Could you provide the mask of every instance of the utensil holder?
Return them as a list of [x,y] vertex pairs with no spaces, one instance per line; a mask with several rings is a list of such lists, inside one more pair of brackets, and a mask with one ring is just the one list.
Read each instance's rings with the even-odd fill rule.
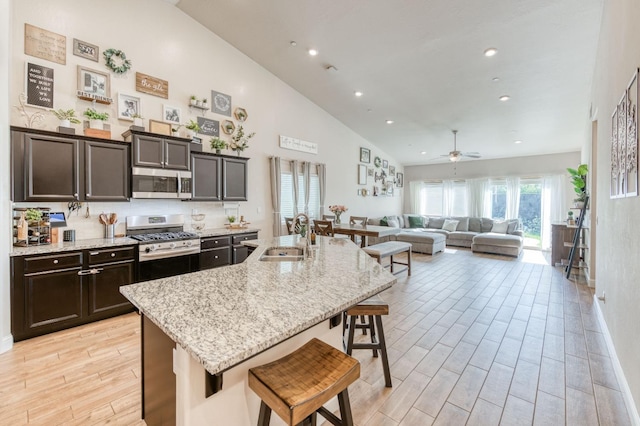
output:
[[104,237],[105,238],[109,239],[113,239],[114,238],[115,228],[115,224],[105,224]]

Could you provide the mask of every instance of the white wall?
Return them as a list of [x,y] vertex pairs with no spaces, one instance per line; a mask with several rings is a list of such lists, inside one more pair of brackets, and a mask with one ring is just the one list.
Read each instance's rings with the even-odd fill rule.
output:
[[[457,163],[447,163],[417,166],[406,166],[404,175],[406,194],[403,207],[405,212],[410,212],[411,206],[410,195],[408,190],[410,181],[430,179],[468,179],[488,177],[535,177],[556,174],[568,174],[565,168],[570,167],[576,168],[580,163],[580,152],[537,156],[517,157],[506,159],[464,161]],[[571,197],[567,199],[567,208],[571,205],[573,189],[568,187],[567,192]]]
[[[84,111],[91,103],[76,98],[78,64],[96,70],[107,71],[103,57],[98,63],[72,55],[73,37],[97,45],[101,51],[110,48],[122,49],[134,65],[125,76],[111,74],[111,97],[116,98],[119,91],[142,97],[142,115],[147,119],[160,120],[164,103],[182,108],[183,122],[195,117],[188,109],[188,98],[193,94],[199,97],[210,96],[211,89],[232,95],[234,107],[243,107],[248,111],[245,129],[257,133],[244,155],[251,158],[249,165],[249,201],[241,203],[240,213],[256,227],[262,229],[261,236],[271,236],[271,210],[268,157],[272,155],[327,164],[327,188],[326,205],[345,204],[350,208],[348,214],[376,216],[401,212],[402,190],[397,191],[395,197],[357,197],[357,168],[360,146],[371,148],[372,158],[378,154],[402,171],[392,156],[375,148],[367,141],[178,9],[163,0],[109,1],[86,0],[81,3],[70,0],[13,0],[11,13],[2,13],[3,19],[12,16],[11,30],[6,32],[12,37],[9,104],[16,105],[19,94],[24,90],[24,68],[27,61],[53,68],[55,76],[54,107]],[[135,214],[174,213],[189,214],[194,207],[207,214],[208,227],[221,227],[225,221],[222,203],[197,203],[173,201],[133,200],[128,203],[90,203],[91,218],[72,216],[69,223],[77,232],[77,239],[101,237],[103,232],[96,215],[103,211],[117,212],[120,217]],[[63,65],[24,55],[24,23],[67,36],[67,64]],[[135,91],[135,71],[169,81],[169,100],[163,99]],[[318,156],[278,148],[279,134],[317,143],[319,147]],[[117,120],[116,104],[109,106],[98,105],[99,110],[109,112],[113,139],[121,140],[120,136],[131,123]],[[9,278],[3,267],[1,318],[8,318]],[[0,137],[4,154],[1,161],[8,164],[8,133],[5,122]],[[8,166],[1,179],[3,205],[8,205]],[[4,215],[3,221],[2,247],[7,250],[9,215]],[[54,131],[58,124],[54,116],[49,113],[42,128]],[[10,118],[11,125],[24,126],[23,118],[12,108]],[[36,203],[65,211],[66,203]],[[226,117],[208,113],[207,117],[220,120]],[[7,266],[7,251],[0,260]],[[120,224],[115,232],[124,232],[124,225]],[[8,328],[3,324],[2,335],[6,337]],[[372,189],[373,181],[370,177],[367,188]],[[78,124],[75,132],[83,133]],[[9,0],[0,0],[8,7]],[[209,150],[206,138],[205,149]]]
[[640,216],[640,197],[620,199],[609,199],[611,115],[620,99],[640,61],[640,28],[638,24],[640,17],[640,3],[634,0],[604,1],[602,26],[594,75],[594,85],[592,95],[592,109],[597,112],[597,149],[593,157],[597,163],[597,199],[595,232],[597,236],[596,259],[596,295],[606,294],[606,302],[599,302],[619,360],[630,388],[636,406],[640,406],[640,340],[638,336],[638,325],[640,321],[640,265],[637,248],[640,240],[640,228],[637,223]]
[[9,177],[9,97],[5,94],[9,93],[10,53],[10,38],[11,33],[10,18],[10,0],[0,0],[0,92],[3,96],[0,100],[0,170],[6,170],[0,174],[0,209],[0,353],[9,349],[13,343],[10,335],[9,284],[10,277],[9,270],[9,253],[11,245],[11,229],[10,222],[11,204],[8,198],[10,184]]

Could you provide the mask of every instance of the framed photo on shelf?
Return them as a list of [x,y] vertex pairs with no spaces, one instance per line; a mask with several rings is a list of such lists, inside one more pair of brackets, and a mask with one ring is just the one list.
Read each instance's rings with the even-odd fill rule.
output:
[[132,96],[127,94],[118,93],[118,119],[133,121],[135,115],[141,116],[141,101],[139,97]]
[[163,107],[163,120],[170,123],[177,124],[181,124],[181,109],[176,107],[164,104]]
[[112,103],[112,99],[110,93],[110,77],[108,73],[94,70],[78,65],[77,70],[78,77],[77,86],[77,96],[83,99],[90,100],[94,100],[99,103],[108,104]]
[[360,162],[365,163],[370,163],[370,150],[366,148],[362,148],[361,146],[360,151]]

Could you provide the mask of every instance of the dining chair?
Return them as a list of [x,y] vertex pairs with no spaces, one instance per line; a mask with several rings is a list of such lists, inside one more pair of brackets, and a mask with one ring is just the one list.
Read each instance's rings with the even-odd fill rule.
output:
[[335,215],[329,215],[323,214],[321,219],[327,221],[325,220],[335,221]]
[[292,235],[293,231],[292,230],[293,218],[291,217],[285,217],[285,222],[287,230],[288,235]]
[[314,220],[314,230],[317,235],[325,236],[329,236],[333,237],[334,235],[333,226],[333,222],[329,220]]
[[365,226],[367,222],[368,218],[369,217],[351,216],[350,217],[350,222],[349,220],[350,225],[354,225]]

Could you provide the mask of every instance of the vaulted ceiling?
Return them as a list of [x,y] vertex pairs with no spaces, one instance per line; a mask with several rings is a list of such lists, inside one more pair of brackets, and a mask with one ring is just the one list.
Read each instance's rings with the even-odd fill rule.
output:
[[[404,165],[448,161],[439,155],[453,150],[453,129],[459,130],[457,140],[460,151],[477,151],[486,159],[577,151],[588,136],[589,102],[603,0],[395,0],[179,0],[178,7],[368,140],[394,156]],[[488,58],[484,53],[487,48],[497,48],[497,54]],[[317,49],[317,56],[308,55],[309,48]],[[506,101],[498,100],[503,94],[511,97]]]

